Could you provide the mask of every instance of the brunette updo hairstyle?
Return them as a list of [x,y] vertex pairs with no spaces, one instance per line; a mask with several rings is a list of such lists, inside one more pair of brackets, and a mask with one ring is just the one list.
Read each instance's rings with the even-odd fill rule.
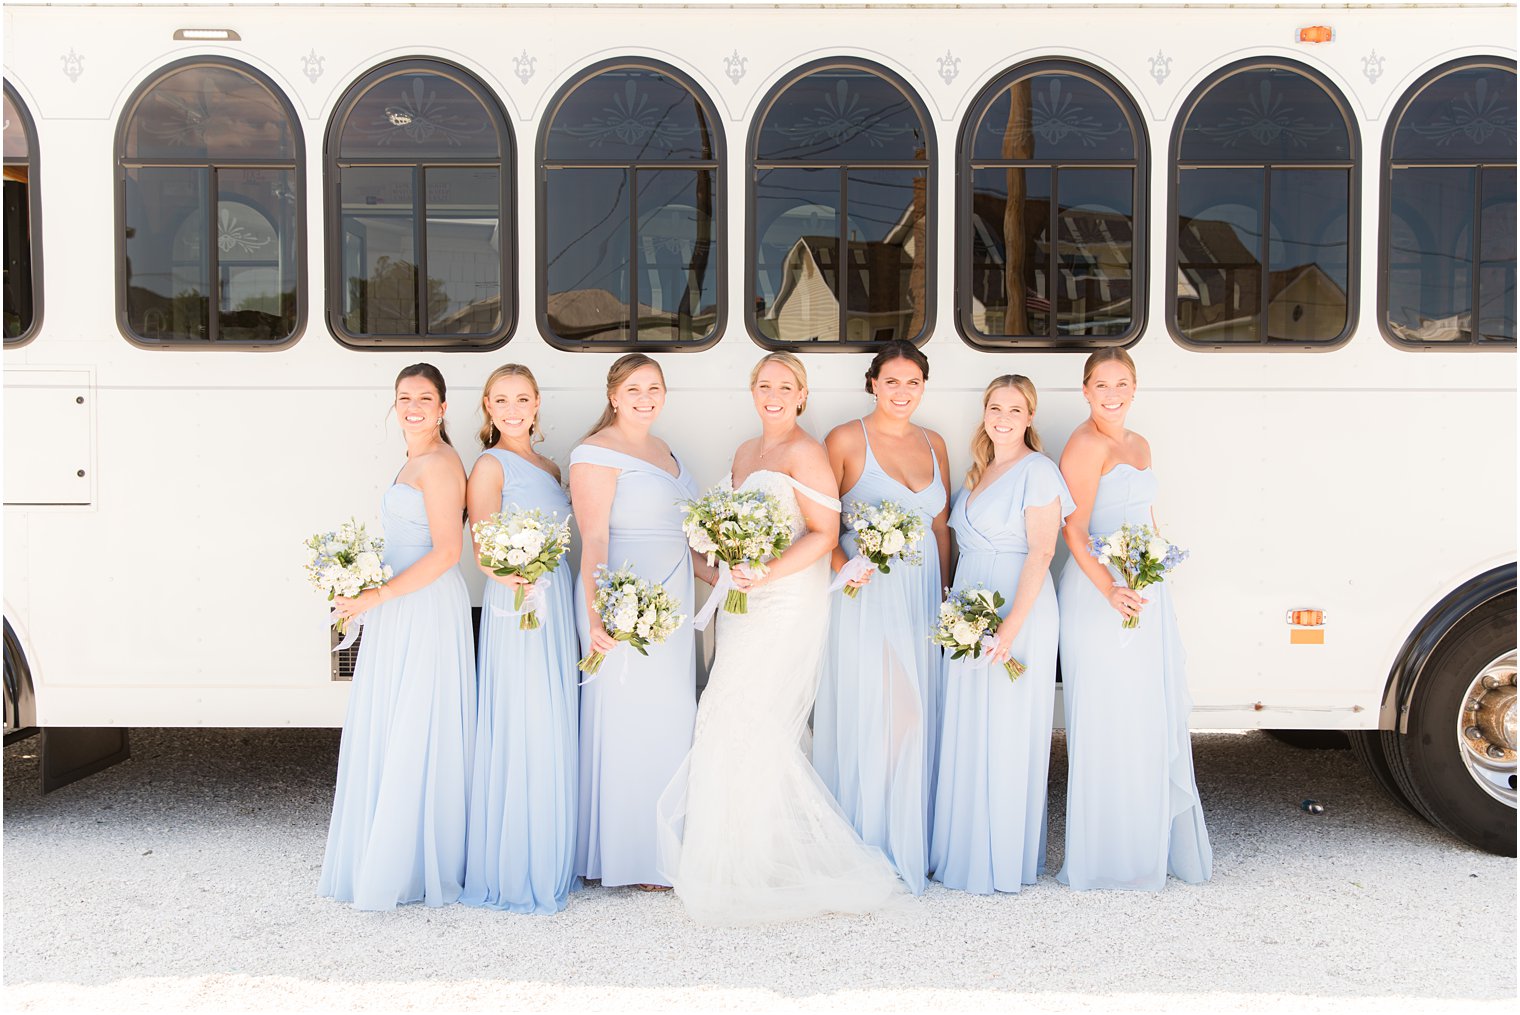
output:
[[[490,412],[489,395],[492,386],[500,379],[511,376],[522,377],[527,381],[536,396],[542,397],[535,377],[529,368],[521,364],[509,363],[499,367],[490,374],[482,389],[481,404],[484,421],[478,436],[482,448],[489,449],[495,447],[502,435],[495,425]],[[545,440],[536,415],[529,429],[530,446]]]
[[904,340],[895,339],[886,342],[881,345],[865,371],[865,389],[868,394],[874,394],[874,384],[885,364],[899,358],[908,360],[919,368],[925,381],[929,379],[929,362],[927,356],[916,346]]
[[1002,388],[1011,388],[1019,392],[1026,402],[1030,422],[1023,434],[1023,442],[1031,451],[1042,452],[1042,444],[1033,422],[1037,408],[1037,392],[1031,380],[1024,375],[1006,374],[993,379],[985,389],[983,398],[984,418],[978,421],[971,443],[972,464],[967,473],[966,485],[973,489],[993,460],[995,451],[992,440],[985,430],[985,411],[993,393]]
[[610,367],[607,375],[606,386],[607,401],[599,418],[581,439],[583,441],[611,425],[616,420],[616,414],[611,401],[611,394],[636,371],[645,366],[653,367],[659,374],[663,385],[664,379],[663,370],[656,361],[647,355],[635,352],[626,354],[618,358]]
[[[396,378],[393,390],[398,388],[403,380],[414,377],[420,377],[433,385],[438,393],[440,403],[446,402],[447,398],[445,381],[440,371],[431,364],[423,362],[410,365],[402,369]],[[453,446],[446,429],[446,422],[438,425],[439,437],[447,444]]]

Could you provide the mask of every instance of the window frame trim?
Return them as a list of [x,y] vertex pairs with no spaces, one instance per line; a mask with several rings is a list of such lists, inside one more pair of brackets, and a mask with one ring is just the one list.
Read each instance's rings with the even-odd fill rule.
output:
[[[599,60],[578,69],[549,97],[538,125],[534,165],[535,223],[534,237],[535,293],[535,316],[541,338],[552,348],[569,353],[698,352],[709,349],[724,338],[728,323],[728,218],[728,138],[719,110],[711,95],[688,74],[666,62],[638,55]],[[552,329],[548,317],[548,174],[553,169],[618,169],[627,172],[663,169],[694,172],[707,171],[714,173],[716,314],[710,336],[698,342],[622,340],[577,341],[563,338]],[[674,80],[689,93],[708,118],[713,159],[663,162],[547,158],[549,131],[562,107],[576,90],[601,74],[618,69],[644,69]],[[627,304],[632,317],[639,298],[635,263],[630,263],[630,296]],[[638,227],[630,204],[630,245],[636,242]]]
[[[932,338],[936,329],[938,249],[938,130],[925,100],[908,81],[882,63],[854,56],[829,56],[803,63],[787,71],[759,100],[746,133],[744,200],[744,292],[743,323],[749,338],[763,350],[818,354],[876,352],[883,343],[874,340],[852,341],[842,337],[832,342],[790,342],[765,336],[760,332],[754,312],[757,292],[755,262],[757,174],[761,168],[832,169],[846,175],[851,169],[907,169],[925,171],[925,226],[923,327],[917,335],[904,340],[921,349]],[[910,165],[897,160],[863,160],[846,162],[834,160],[762,160],[757,157],[758,136],[775,102],[798,82],[816,72],[838,68],[866,71],[884,80],[903,94],[924,125],[925,161]],[[847,175],[840,178],[841,192],[847,191]],[[838,211],[842,220],[848,218],[848,205]]]
[[[34,116],[8,77],[3,82],[3,90],[17,112],[27,141],[28,153],[25,164],[28,170],[28,240],[31,272],[32,318],[28,327],[15,337],[3,339],[4,350],[20,349],[34,341],[40,331],[44,315],[43,255],[42,244],[40,186],[40,153]],[[19,164],[21,160],[15,160],[9,164]]]
[[[247,62],[213,54],[199,54],[166,63],[145,76],[132,91],[117,121],[113,141],[113,166],[115,317],[118,330],[131,345],[144,350],[207,351],[278,351],[290,348],[304,336],[309,316],[309,251],[307,240],[306,138],[304,125],[289,96],[267,74]],[[291,171],[296,181],[295,240],[295,319],[290,335],[280,340],[262,341],[213,339],[199,340],[152,340],[136,334],[128,320],[126,261],[126,188],[128,171],[137,168],[200,168],[214,174],[218,169],[277,168]],[[263,86],[286,113],[295,150],[291,158],[218,161],[212,158],[183,162],[128,159],[125,154],[128,125],[148,92],[173,73],[196,66],[219,66],[244,74]],[[218,312],[208,294],[208,333],[214,329],[212,322]],[[213,254],[213,281],[220,265],[220,254]],[[219,199],[213,192],[208,199],[215,204]]]
[[[344,88],[324,128],[322,161],[324,209],[324,278],[327,289],[324,312],[328,333],[339,346],[357,352],[490,352],[502,348],[514,337],[520,317],[517,173],[518,154],[515,133],[500,96],[477,74],[454,61],[434,56],[403,56],[369,66]],[[343,266],[343,214],[341,202],[341,170],[357,166],[410,170],[419,181],[429,168],[482,168],[493,164],[498,174],[499,264],[501,273],[502,321],[498,329],[460,341],[457,335],[430,336],[426,331],[426,300],[419,301],[417,332],[355,334],[342,325],[341,295],[344,291]],[[477,157],[442,157],[438,159],[368,158],[343,158],[340,153],[342,135],[354,106],[383,81],[404,74],[409,69],[419,69],[455,80],[477,96],[497,129],[498,159],[494,164]],[[413,248],[424,251],[421,264],[414,265],[420,287],[426,277],[426,193],[413,190]]]
[[970,293],[972,233],[970,221],[974,183],[974,124],[979,122],[994,99],[1015,79],[1046,73],[1066,73],[1091,81],[1107,92],[1130,122],[1135,154],[1131,161],[1054,160],[1002,160],[1057,172],[1063,168],[1128,168],[1133,172],[1131,264],[1132,324],[1123,334],[1106,339],[1062,342],[1045,337],[1010,336],[1001,338],[980,335],[969,323],[970,304],[963,309],[959,298],[953,298],[952,316],[956,332],[966,345],[980,352],[1087,353],[1108,347],[1130,348],[1143,339],[1149,319],[1149,300],[1151,144],[1148,127],[1135,100],[1111,74],[1095,65],[1072,59],[1038,57],[1018,62],[1002,70],[978,91],[957,129],[955,164],[954,294]]
[[[1429,69],[1408,86],[1395,101],[1385,121],[1378,167],[1379,179],[1376,322],[1378,332],[1390,346],[1404,353],[1444,352],[1449,353],[1515,353],[1516,343],[1484,342],[1477,338],[1480,308],[1476,305],[1471,308],[1474,338],[1459,344],[1412,342],[1394,335],[1388,321],[1391,226],[1392,219],[1393,145],[1398,128],[1409,108],[1429,86],[1445,76],[1471,67],[1487,67],[1507,70],[1520,80],[1515,59],[1492,55],[1461,57],[1441,63]],[[1488,167],[1516,167],[1516,160],[1508,163],[1468,162],[1452,164],[1449,160],[1442,164],[1475,171],[1475,209],[1481,211],[1483,170]],[[1481,218],[1479,214],[1473,224],[1473,295],[1481,293]],[[1428,160],[1414,160],[1401,165],[1419,164]]]
[[[1361,302],[1361,255],[1363,147],[1361,124],[1347,98],[1325,73],[1303,62],[1284,56],[1266,55],[1235,60],[1212,71],[1182,101],[1171,128],[1167,166],[1166,277],[1175,279],[1178,265],[1178,195],[1181,170],[1179,151],[1183,130],[1200,101],[1221,82],[1243,72],[1261,69],[1283,69],[1302,75],[1317,85],[1343,116],[1350,148],[1347,159],[1332,162],[1325,160],[1285,163],[1275,160],[1197,162],[1187,168],[1261,169],[1264,191],[1269,194],[1274,169],[1344,169],[1347,173],[1347,280],[1346,321],[1340,333],[1332,339],[1311,341],[1259,339],[1249,343],[1223,343],[1201,342],[1185,337],[1177,321],[1175,292],[1165,299],[1165,328],[1175,344],[1189,352],[1218,353],[1332,352],[1346,345],[1356,334]],[[1266,308],[1269,304],[1270,224],[1264,214],[1262,259],[1259,263],[1262,272],[1263,308],[1254,315],[1266,332]]]

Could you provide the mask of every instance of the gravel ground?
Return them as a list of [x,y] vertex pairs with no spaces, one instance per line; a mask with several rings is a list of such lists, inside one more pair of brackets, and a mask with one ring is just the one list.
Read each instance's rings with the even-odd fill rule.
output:
[[[828,917],[801,924],[730,930],[701,929],[688,921],[676,898],[621,889],[587,889],[555,918],[523,917],[456,906],[365,914],[315,897],[337,754],[337,731],[134,730],[131,761],[43,798],[38,794],[35,739],[4,751],[4,985],[9,1011],[91,1011],[779,1009],[1102,1011],[1459,1011],[1516,995],[1516,863],[1461,846],[1383,798],[1347,751],[1301,751],[1257,733],[1195,735],[1196,766],[1215,850],[1214,880],[1201,888],[1173,882],[1159,895],[1070,892],[1048,877],[1018,895],[983,898],[931,887],[912,912],[888,917]],[[1064,741],[1054,744],[1051,870],[1058,864],[1064,817]],[[1325,804],[1323,816],[1300,811],[1305,796]]]

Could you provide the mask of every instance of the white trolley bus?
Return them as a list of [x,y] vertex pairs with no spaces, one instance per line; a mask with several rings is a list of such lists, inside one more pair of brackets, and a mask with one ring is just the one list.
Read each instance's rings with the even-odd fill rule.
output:
[[340,725],[349,675],[300,568],[304,536],[352,514],[370,518],[401,446],[386,416],[397,369],[425,358],[449,379],[455,436],[468,463],[482,379],[502,361],[528,363],[543,383],[548,453],[562,457],[599,410],[606,365],[630,348],[658,354],[672,389],[662,430],[705,484],[722,476],[731,450],[754,426],[744,395],[748,368],[763,348],[807,355],[813,383],[807,420],[820,429],[865,411],[861,375],[874,344],[894,337],[921,343],[933,366],[921,420],[946,435],[960,469],[986,380],[1016,370],[1041,389],[1040,428],[1055,452],[1084,414],[1079,369],[1090,349],[1122,344],[1140,366],[1135,424],[1156,446],[1169,534],[1194,552],[1176,581],[1197,729],[1345,730],[1384,789],[1474,846],[1514,855],[1516,790],[1516,146],[1515,9],[1508,5],[751,5],[5,6],[4,637],[6,739],[42,730],[45,781],[54,786],[125,756],[127,727]]

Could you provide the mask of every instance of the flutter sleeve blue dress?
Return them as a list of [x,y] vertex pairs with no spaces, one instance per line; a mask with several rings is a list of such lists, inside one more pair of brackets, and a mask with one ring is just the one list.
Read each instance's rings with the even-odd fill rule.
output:
[[[692,747],[696,709],[694,632],[689,618],[662,644],[649,646],[647,658],[625,643],[609,652],[598,674],[581,687],[579,802],[576,873],[606,885],[667,884],[660,873],[657,854],[657,802]],[[683,465],[677,477],[643,459],[584,443],[572,450],[570,465],[585,463],[620,469],[609,521],[608,567],[615,569],[627,563],[639,577],[663,584],[687,617],[694,613],[694,573],[678,501],[695,497],[698,491]],[[575,613],[583,656],[591,650],[585,603],[595,590],[585,589],[577,579]]]
[[[1035,883],[1045,864],[1047,791],[1060,621],[1055,587],[1047,572],[1037,600],[1014,641],[1011,656],[1027,667],[1022,675],[1011,681],[1003,664],[990,662],[988,656],[945,660],[945,699],[930,855],[933,878],[947,886],[978,894],[1019,891],[1023,885]],[[956,590],[980,584],[1004,597],[1003,616],[1011,609],[1029,549],[1024,511],[1059,501],[1063,521],[1075,506],[1056,465],[1041,453],[1031,452],[974,495],[964,486],[955,497],[950,520],[960,552],[953,583]]]
[[[367,910],[390,910],[400,903],[422,901],[433,907],[457,901],[465,874],[466,817],[475,723],[475,667],[468,592],[458,567],[452,567],[429,585],[366,610],[341,744],[333,810],[318,892]],[[432,549],[423,495],[416,487],[395,482],[382,496],[383,559],[398,575]]]
[[[554,571],[535,583],[544,603],[536,612],[540,627],[522,631],[511,588],[488,578],[482,602],[478,656],[478,715],[469,817],[466,877],[462,903],[518,913],[550,914],[565,908],[574,877],[577,801],[578,643],[573,597],[574,570],[567,555]],[[499,461],[503,475],[501,510],[538,510],[563,522],[570,514],[570,502],[555,477],[510,451],[490,449],[482,453]]]
[[[1211,876],[1212,852],[1194,779],[1188,721],[1192,705],[1186,682],[1185,659],[1168,585],[1164,581],[1141,592],[1147,600],[1137,629],[1123,630],[1121,617],[1073,561],[1063,569],[1058,590],[1062,622],[1060,641],[1069,764],[1065,860],[1058,879],[1076,889],[1162,890],[1168,873],[1188,883],[1204,882]],[[1125,523],[1150,525],[1157,480],[1151,470],[1119,464],[1100,478],[1089,525],[1091,534],[1107,535]]]
[[[924,891],[942,682],[940,650],[929,640],[941,598],[939,550],[930,524],[945,506],[945,491],[936,454],[933,478],[925,488],[916,492],[887,474],[873,454],[867,436],[862,474],[842,499],[844,513],[859,503],[876,504],[889,500],[923,516],[922,564],[892,563],[890,573],[876,573],[854,598],[835,592],[814,719],[813,765],[863,840],[883,851],[914,895]],[[847,558],[858,554],[853,532],[846,526],[839,543]]]

